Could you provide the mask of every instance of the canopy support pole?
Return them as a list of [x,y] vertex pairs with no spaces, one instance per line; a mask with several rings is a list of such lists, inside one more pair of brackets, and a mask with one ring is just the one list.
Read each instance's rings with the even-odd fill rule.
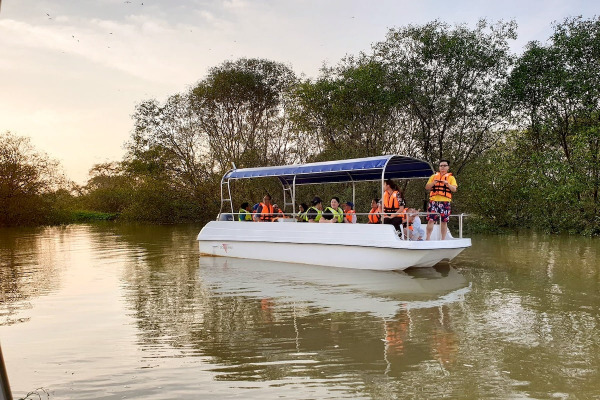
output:
[[[225,202],[229,202],[231,207],[231,213],[233,214],[234,212],[232,199],[230,187],[230,182],[228,178],[225,182],[225,177],[231,172],[234,170],[229,170],[223,177],[221,181],[220,190],[221,188],[221,202],[219,214],[216,219],[219,220],[221,213],[222,215],[224,204]],[[228,186],[227,187],[228,198],[224,198],[224,185]]]
[[294,178],[292,184],[292,200],[293,205],[292,208],[294,217],[296,214],[295,207],[296,201],[295,203],[296,191],[296,175],[294,175]]
[[350,173],[347,173],[347,174],[349,178],[352,183],[352,202],[355,206],[356,208],[355,193],[355,182]]
[[[289,186],[289,184],[283,184],[282,182],[283,190],[283,210],[281,211],[285,210],[286,206],[291,205],[293,210],[294,208],[294,195],[292,187]],[[289,192],[291,203],[288,203],[286,199],[286,192]]]

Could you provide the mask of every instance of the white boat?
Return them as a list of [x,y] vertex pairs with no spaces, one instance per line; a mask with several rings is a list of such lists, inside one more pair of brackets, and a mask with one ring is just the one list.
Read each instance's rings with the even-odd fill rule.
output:
[[[439,225],[436,225],[431,241],[411,241],[396,232],[392,225],[380,224],[335,224],[299,223],[292,219],[285,219],[278,222],[241,222],[236,220],[231,193],[230,182],[239,179],[275,177],[282,183],[284,206],[290,206],[295,214],[295,194],[297,185],[332,183],[352,183],[354,201],[354,183],[364,181],[382,181],[389,179],[406,179],[427,178],[433,174],[432,166],[424,161],[409,157],[394,155],[276,167],[234,169],[227,172],[221,182],[221,211],[216,221],[209,222],[198,235],[200,253],[206,255],[348,268],[378,270],[403,270],[410,267],[431,267],[444,260],[451,260],[466,248],[471,246],[471,239],[462,237],[462,216],[459,216],[459,235],[457,239],[448,234],[446,240],[439,240]],[[231,206],[231,214],[223,212],[226,202]]]

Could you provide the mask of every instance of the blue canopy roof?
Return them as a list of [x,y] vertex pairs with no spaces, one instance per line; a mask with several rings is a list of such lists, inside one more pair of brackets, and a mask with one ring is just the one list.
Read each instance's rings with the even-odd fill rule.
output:
[[237,169],[230,171],[224,176],[223,180],[268,177],[278,177],[283,183],[291,186],[296,176],[296,185],[324,183],[338,183],[356,181],[372,181],[384,179],[402,179],[429,178],[434,172],[430,164],[424,161],[405,156],[393,155],[386,155],[373,157],[312,163],[306,164],[252,168]]

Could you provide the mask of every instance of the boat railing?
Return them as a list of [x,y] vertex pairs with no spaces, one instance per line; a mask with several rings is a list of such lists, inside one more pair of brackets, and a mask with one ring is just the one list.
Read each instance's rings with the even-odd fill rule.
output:
[[[285,213],[262,213],[261,216],[269,216],[272,218],[282,222],[299,222],[300,213]],[[242,213],[238,212],[236,213],[220,213],[217,218],[218,221],[238,221],[240,215],[247,215],[247,213]],[[463,238],[463,219],[469,215],[462,213],[460,214],[450,214],[449,217],[454,217],[458,219],[459,231],[459,238]],[[415,212],[417,213],[410,213],[419,217],[425,217],[432,214],[431,212]],[[399,235],[402,240],[409,240],[409,239],[402,229]],[[367,216],[372,215],[371,213],[353,213],[357,216]],[[436,213],[441,218],[441,217],[441,213]],[[257,214],[251,214],[253,218]],[[427,225],[427,222],[422,225]]]

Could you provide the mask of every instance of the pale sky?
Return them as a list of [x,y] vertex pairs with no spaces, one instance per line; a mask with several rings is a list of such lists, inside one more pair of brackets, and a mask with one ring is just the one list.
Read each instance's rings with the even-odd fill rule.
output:
[[481,17],[493,21],[514,19],[517,23],[519,38],[511,46],[515,53],[521,53],[526,43],[532,40],[545,42],[552,31],[552,22],[579,15],[589,18],[600,13],[600,2],[576,0],[411,0],[360,1],[356,0],[82,0],[0,0],[0,132],[10,131],[16,135],[29,137],[37,149],[60,161],[68,177],[81,184],[87,180],[89,169],[96,163],[121,160],[124,153],[123,144],[129,137],[133,124],[131,117],[137,103],[153,98],[163,102],[168,96],[184,91],[205,77],[209,68],[240,57],[269,59],[287,64],[300,76],[316,77],[323,62],[333,66],[345,55],[369,51],[372,44],[383,40],[389,28],[424,23],[437,19],[452,24],[466,23],[472,28]]

